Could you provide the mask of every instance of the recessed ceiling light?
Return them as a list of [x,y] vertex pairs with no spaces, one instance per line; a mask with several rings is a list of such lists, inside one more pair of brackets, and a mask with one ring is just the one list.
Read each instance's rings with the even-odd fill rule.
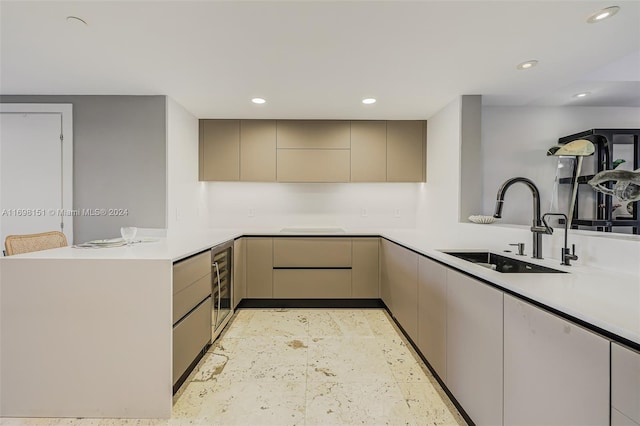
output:
[[621,8],[617,6],[611,6],[597,11],[588,16],[587,21],[589,23],[595,23],[600,22],[615,15]]
[[376,103],[376,99],[374,98],[364,98],[363,100],[362,98],[362,103],[365,104],[372,104]]
[[79,24],[83,24],[88,27],[88,23],[84,20],[83,19],[76,16],[67,16],[66,21],[67,19],[67,22]]
[[537,65],[539,61],[535,60],[530,60],[525,62],[524,62],[517,65],[517,69],[520,70],[524,70],[529,69]]
[[580,92],[582,93],[578,93],[572,96],[575,98],[583,98],[590,95],[592,93],[590,92]]
[[252,98],[251,101],[255,104],[263,104],[267,101],[263,98],[255,97],[257,98]]

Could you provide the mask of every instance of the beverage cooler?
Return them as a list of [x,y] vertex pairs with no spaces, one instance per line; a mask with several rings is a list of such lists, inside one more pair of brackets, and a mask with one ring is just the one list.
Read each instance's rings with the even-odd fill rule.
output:
[[232,302],[233,264],[233,241],[228,242],[211,248],[212,268],[212,341],[216,338],[229,320],[232,313]]

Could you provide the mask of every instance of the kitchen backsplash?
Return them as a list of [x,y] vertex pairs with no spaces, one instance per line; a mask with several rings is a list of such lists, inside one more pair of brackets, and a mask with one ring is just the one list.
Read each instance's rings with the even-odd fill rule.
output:
[[210,218],[212,227],[245,228],[268,228],[330,226],[350,228],[412,228],[416,226],[417,193],[421,184],[411,183],[357,183],[307,184],[295,183],[291,184],[277,183],[217,183],[206,183],[208,199],[207,212]]

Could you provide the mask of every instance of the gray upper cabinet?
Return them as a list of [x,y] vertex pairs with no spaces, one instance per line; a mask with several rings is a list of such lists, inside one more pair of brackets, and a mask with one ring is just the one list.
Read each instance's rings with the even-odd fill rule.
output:
[[385,182],[387,179],[386,171],[387,145],[387,121],[351,121],[351,182]]
[[200,120],[199,179],[203,181],[317,182],[425,182],[426,172],[426,121],[380,121],[316,120]]
[[199,161],[199,180],[204,181],[238,181],[240,178],[240,124],[239,120],[200,120]]
[[240,120],[240,181],[267,182],[276,182],[276,120]]
[[485,284],[449,268],[447,272],[447,286],[446,385],[477,425],[503,425],[503,293]]
[[277,125],[277,181],[282,182],[350,182],[350,121],[304,120],[278,120]]
[[277,149],[350,149],[350,121],[326,120],[277,120]]
[[307,182],[326,183],[349,182],[350,176],[350,154],[349,150],[339,149],[277,149],[277,180],[280,182]]
[[426,171],[426,121],[387,121],[387,182],[416,182],[425,181]]
[[504,295],[504,425],[606,425],[609,421],[609,341],[565,320],[508,295]]

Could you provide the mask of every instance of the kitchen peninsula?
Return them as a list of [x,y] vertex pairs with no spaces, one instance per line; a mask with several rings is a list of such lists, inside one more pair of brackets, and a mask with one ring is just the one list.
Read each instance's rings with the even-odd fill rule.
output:
[[[544,281],[536,274],[503,274],[443,253],[429,241],[428,236],[414,230],[348,231],[338,234],[311,235],[265,231],[217,230],[191,236],[173,237],[154,242],[110,249],[86,249],[64,248],[9,257],[0,259],[1,349],[0,415],[4,417],[91,417],[166,418],[170,416],[172,404],[172,263],[229,240],[258,238],[269,239],[306,237],[380,238],[381,268],[388,253],[384,248],[390,246],[468,277],[519,301],[532,304],[588,330],[603,340],[617,342],[636,350],[640,350],[640,290],[637,285],[638,277],[582,266],[563,267],[556,260],[530,261],[570,273],[544,275]],[[385,279],[382,275],[380,296],[410,338],[419,346],[419,338],[394,310],[399,308],[385,294]],[[441,376],[435,361],[423,353]]]

